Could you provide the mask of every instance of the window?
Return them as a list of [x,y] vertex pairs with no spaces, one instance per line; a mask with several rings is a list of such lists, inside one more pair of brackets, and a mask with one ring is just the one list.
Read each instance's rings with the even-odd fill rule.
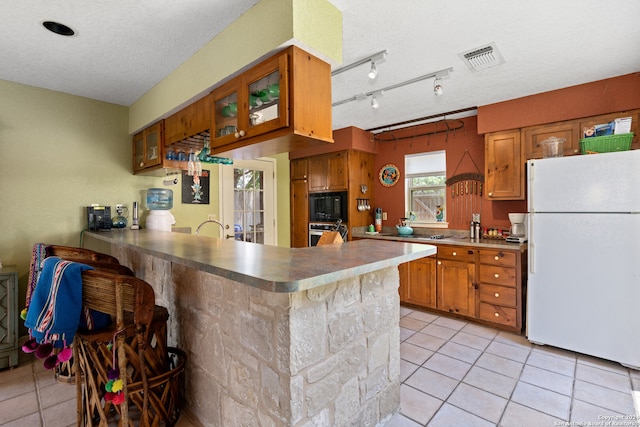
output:
[[416,217],[414,224],[432,225],[436,223],[446,223],[446,217],[438,218],[438,212],[446,212],[446,155],[445,151],[432,152],[405,156],[406,196],[405,201],[406,211],[414,213]]

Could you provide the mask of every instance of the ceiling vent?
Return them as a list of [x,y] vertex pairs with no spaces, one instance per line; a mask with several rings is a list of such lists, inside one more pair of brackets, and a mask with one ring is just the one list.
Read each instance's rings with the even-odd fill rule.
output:
[[494,42],[490,44],[480,47],[458,54],[458,55],[469,68],[474,72],[493,67],[504,63],[505,61]]

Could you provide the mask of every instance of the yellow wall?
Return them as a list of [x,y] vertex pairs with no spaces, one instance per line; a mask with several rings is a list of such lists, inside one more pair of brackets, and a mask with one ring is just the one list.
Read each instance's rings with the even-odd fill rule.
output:
[[86,207],[92,203],[99,203],[113,206],[117,203],[131,204],[134,200],[141,200],[144,191],[159,179],[133,176],[131,172],[131,138],[128,134],[128,108],[52,91],[0,80],[0,219],[1,223],[0,244],[0,258],[4,264],[17,264],[20,277],[20,296],[22,304],[32,245],[37,242],[42,242],[78,246],[81,232],[86,226]]

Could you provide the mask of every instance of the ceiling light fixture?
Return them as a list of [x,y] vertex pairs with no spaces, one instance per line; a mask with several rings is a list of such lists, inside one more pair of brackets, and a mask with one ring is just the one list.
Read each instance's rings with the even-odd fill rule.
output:
[[[364,64],[371,62],[372,66],[368,76],[372,79],[376,77],[377,73],[377,68],[376,63],[383,62],[388,51],[384,50],[359,60],[351,64],[335,69],[332,73],[332,77],[341,73],[347,71]],[[374,72],[373,77],[371,76]]]
[[441,84],[441,78],[437,77],[434,81],[434,86],[433,90],[435,95],[437,96],[441,96],[443,92],[443,88]]
[[375,61],[372,61],[371,64],[371,68],[368,74],[368,77],[371,79],[375,79],[377,75],[378,72]]
[[[450,73],[453,72],[453,68],[449,66],[449,68],[416,77],[415,78],[376,90],[365,93],[361,93],[345,99],[332,103],[332,107],[340,105],[357,100],[361,100],[373,95],[382,95],[384,92],[408,85],[431,78],[434,78],[438,80],[448,78]],[[434,91],[435,93],[435,86]]]
[[377,100],[375,95],[372,95],[371,102],[371,107],[375,109],[377,109],[379,108],[379,104]]
[[76,33],[71,28],[63,24],[53,21],[46,21],[41,24],[46,28],[46,29],[54,33],[64,36],[72,36]]

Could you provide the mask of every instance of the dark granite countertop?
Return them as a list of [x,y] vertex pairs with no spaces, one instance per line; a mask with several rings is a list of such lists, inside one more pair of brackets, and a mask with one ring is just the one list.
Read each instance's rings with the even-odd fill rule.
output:
[[109,232],[85,232],[85,236],[136,250],[153,256],[272,292],[295,292],[309,289],[435,254],[437,248],[432,245],[376,240],[358,240],[335,245],[327,245],[305,248],[284,248],[210,237],[143,229],[139,230],[116,230]]
[[[352,231],[352,237],[362,239],[373,239],[381,241],[387,241],[410,242],[422,244],[439,245],[449,245],[470,246],[484,248],[504,250],[518,250],[522,253],[528,249],[527,243],[511,243],[501,239],[470,239],[468,233],[462,232],[450,231],[445,229],[428,234],[423,234],[415,232],[410,236],[400,236],[391,229],[384,228],[381,234],[367,234],[364,227],[355,227]],[[429,235],[442,233],[448,238],[438,239],[430,239]]]

